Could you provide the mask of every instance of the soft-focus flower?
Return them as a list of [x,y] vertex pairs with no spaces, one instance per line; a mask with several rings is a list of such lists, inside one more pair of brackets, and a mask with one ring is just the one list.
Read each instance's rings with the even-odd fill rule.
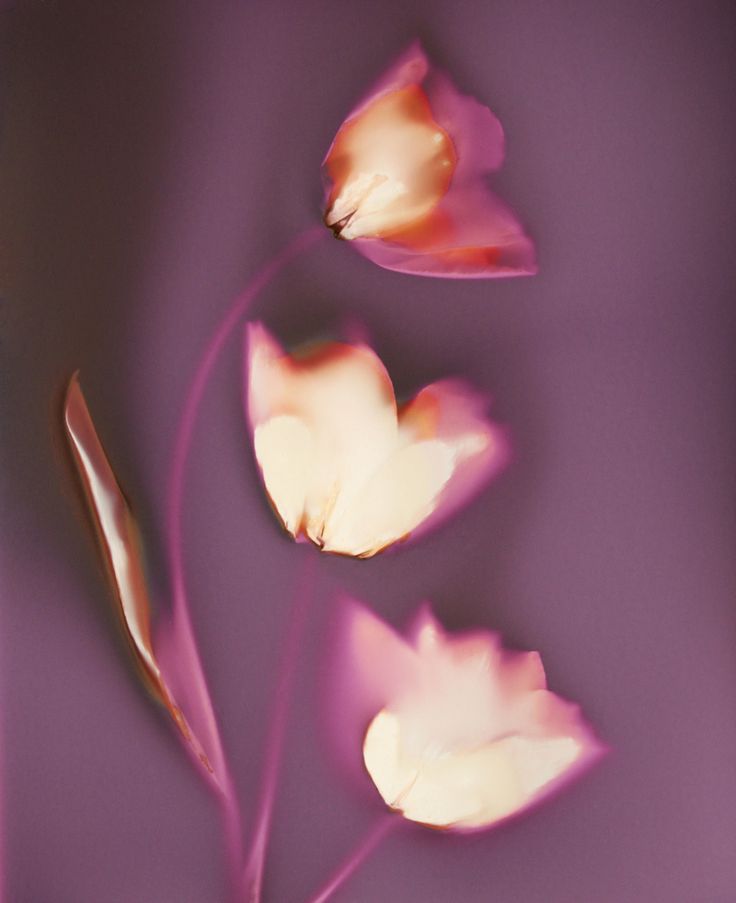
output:
[[472,98],[459,93],[448,77],[431,66],[418,41],[413,43],[342,123],[323,163],[326,185],[324,222],[341,238],[351,240],[362,254],[385,268],[410,273],[450,277],[489,277],[531,274],[536,271],[534,248],[512,211],[494,196],[486,186],[486,174],[500,167],[505,149],[502,126],[490,110]]
[[377,355],[364,344],[323,343],[295,356],[288,355],[261,324],[248,325],[246,362],[247,404],[256,458],[270,499],[286,530],[297,539],[308,539],[324,550],[365,558],[435,522],[463,503],[508,457],[504,432],[485,418],[485,401],[460,380],[446,380],[428,385],[403,407],[397,407],[391,380]]
[[365,767],[385,803],[408,819],[435,827],[467,830],[484,828],[528,808],[575,775],[602,753],[602,746],[582,718],[578,708],[547,690],[542,662],[537,652],[513,653],[503,650],[499,636],[485,631],[449,637],[425,606],[405,640],[364,607],[353,603],[349,609],[347,652],[353,672],[353,697],[358,686],[372,702],[372,716],[362,744]]

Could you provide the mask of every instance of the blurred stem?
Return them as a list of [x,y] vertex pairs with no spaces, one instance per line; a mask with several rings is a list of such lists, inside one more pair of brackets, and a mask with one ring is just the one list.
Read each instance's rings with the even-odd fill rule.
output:
[[[167,552],[172,588],[172,618],[193,635],[187,602],[182,546],[182,522],[183,490],[188,458],[197,417],[210,377],[226,343],[257,296],[284,267],[314,244],[318,238],[330,233],[320,225],[311,227],[299,235],[262,266],[254,278],[228,309],[216,327],[202,353],[189,386],[177,426],[167,494]],[[223,815],[228,852],[233,869],[235,886],[239,897],[242,886],[240,882],[243,856],[241,818],[237,806],[234,788],[231,781],[223,796]]]
[[309,898],[308,903],[325,903],[364,862],[389,832],[395,829],[401,822],[400,817],[394,814],[389,814],[383,816],[368,832],[338,868],[332,876],[321,888],[318,892]]
[[177,427],[167,499],[168,556],[174,596],[173,601],[174,609],[185,607],[186,597],[182,550],[182,506],[185,471],[197,415],[210,377],[226,342],[257,296],[265,287],[288,263],[315,243],[321,235],[330,234],[322,225],[311,227],[298,236],[277,254],[263,265],[252,281],[236,299],[220,321],[210,338],[200,358],[188,390]]
[[268,731],[260,789],[260,798],[253,830],[252,839],[243,877],[247,903],[260,903],[264,869],[289,711],[292,699],[298,654],[311,602],[315,594],[315,574],[317,554],[313,548],[304,550],[305,556],[291,613]]

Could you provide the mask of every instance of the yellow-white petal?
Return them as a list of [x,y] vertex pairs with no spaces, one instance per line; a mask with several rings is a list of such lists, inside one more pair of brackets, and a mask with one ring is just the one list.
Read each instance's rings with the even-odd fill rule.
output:
[[363,751],[366,768],[385,802],[411,820],[432,826],[470,829],[488,826],[525,808],[550,784],[568,771],[583,754],[583,745],[575,737],[527,737],[516,735],[500,738],[476,749],[448,751],[428,746],[420,756],[407,751],[403,742],[401,717],[385,709],[374,718],[367,732]]
[[304,421],[295,416],[279,415],[268,420],[254,429],[254,443],[256,456],[261,465],[266,490],[276,506],[279,515],[286,529],[295,537],[299,531],[306,506],[306,491],[314,464],[314,444],[311,431]]
[[375,471],[343,509],[341,516],[331,518],[324,536],[325,550],[344,552],[354,555],[372,554],[408,535],[433,512],[439,495],[453,473],[454,465],[454,451],[449,445],[435,440],[414,443],[396,451]]

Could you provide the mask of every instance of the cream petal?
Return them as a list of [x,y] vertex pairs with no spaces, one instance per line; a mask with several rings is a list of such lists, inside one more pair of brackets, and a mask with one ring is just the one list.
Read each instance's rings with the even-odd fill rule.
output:
[[426,441],[413,444],[398,450],[368,479],[339,517],[331,518],[325,531],[325,549],[357,556],[372,555],[389,545],[405,537],[433,512],[436,500],[453,473],[455,453],[451,447],[439,441]]
[[523,805],[523,790],[513,760],[501,743],[490,744],[480,749],[466,752],[432,754],[431,750],[421,757],[406,753],[402,743],[402,723],[396,715],[386,711],[379,713],[369,727],[364,748],[364,762],[383,800],[410,820],[437,827],[475,828],[484,826],[508,816]]
[[268,420],[254,430],[254,446],[257,459],[261,465],[266,490],[287,531],[295,537],[300,530],[306,506],[306,493],[314,460],[314,444],[311,431],[301,418],[285,415],[279,415]]
[[245,357],[247,397],[247,408],[249,420],[253,429],[275,414],[282,413],[284,388],[287,369],[285,363],[286,355],[283,349],[261,323],[249,323],[246,329]]
[[[364,763],[384,802],[411,820],[432,826],[465,829],[487,827],[526,808],[533,803],[586,755],[582,740],[573,736],[544,737],[506,736],[475,749],[445,752],[441,747],[428,746],[421,756],[406,748],[403,741],[404,729],[402,718],[385,709],[371,722],[364,744]],[[457,700],[456,705],[465,705],[465,701]]]
[[382,710],[372,720],[366,733],[363,745],[363,758],[366,769],[385,803],[393,809],[401,808],[402,796],[417,778],[417,767],[416,760],[402,755],[401,734],[401,726],[397,716],[386,710]]
[[352,345],[330,342],[309,348],[299,355],[288,355],[261,323],[250,323],[246,335],[246,375],[249,420],[254,427],[276,414],[295,414],[310,424],[318,422],[337,433],[349,432],[355,420],[373,414],[381,425],[392,424],[396,418],[396,405],[390,378],[378,356],[366,345]]
[[311,472],[307,498],[307,520],[313,525],[311,538],[327,532],[329,523],[339,516],[369,478],[389,456],[396,443],[397,430],[396,407],[392,389],[378,358],[369,349],[344,346],[347,350],[337,358],[294,380],[292,394],[307,417],[313,436],[315,452],[315,466]]
[[502,650],[499,636],[489,633],[476,633],[449,637],[429,612],[424,612],[413,633],[413,643],[418,659],[414,681],[395,689],[391,708],[401,716],[406,747],[417,754],[440,739],[445,749],[474,749],[487,742],[489,738],[514,731],[526,713],[520,714],[518,703],[523,697],[508,687],[504,679],[506,653]]
[[395,446],[397,431],[396,406],[390,381],[378,357],[368,347],[330,344],[298,359],[285,355],[261,324],[252,325],[248,333],[248,413],[253,433],[255,454],[269,495],[287,529],[295,536],[302,527],[311,540],[319,543],[330,514],[340,511],[345,499],[356,494],[369,475],[379,468]]

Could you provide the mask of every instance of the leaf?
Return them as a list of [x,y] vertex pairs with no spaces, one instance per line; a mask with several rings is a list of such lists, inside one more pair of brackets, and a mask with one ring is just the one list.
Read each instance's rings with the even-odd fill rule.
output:
[[[230,784],[224,766],[221,774],[216,774],[209,755],[177,702],[156,654],[151,636],[151,603],[146,581],[139,531],[129,505],[117,480],[97,434],[76,374],[70,380],[64,403],[64,426],[83,488],[87,506],[114,594],[115,606],[124,633],[144,684],[158,702],[162,704],[170,715],[185,746],[209,777],[224,791]],[[219,740],[215,729],[217,763],[223,762]],[[214,715],[207,695],[210,723],[214,726]],[[201,687],[205,687],[201,675],[195,675],[195,682]],[[187,659],[192,660],[191,650],[187,648]],[[189,645],[193,646],[193,639],[189,637]]]

